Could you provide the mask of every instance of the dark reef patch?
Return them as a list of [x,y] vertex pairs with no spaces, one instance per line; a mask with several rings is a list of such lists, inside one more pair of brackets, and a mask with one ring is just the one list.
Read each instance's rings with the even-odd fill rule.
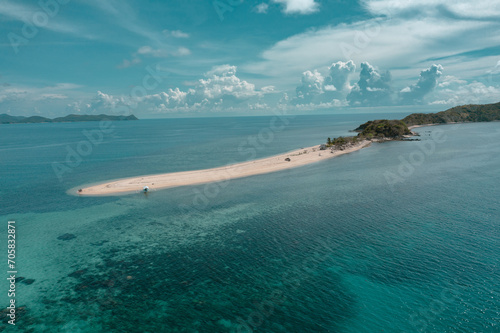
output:
[[73,234],[67,233],[57,237],[58,240],[61,240],[66,241],[71,240],[77,237]]

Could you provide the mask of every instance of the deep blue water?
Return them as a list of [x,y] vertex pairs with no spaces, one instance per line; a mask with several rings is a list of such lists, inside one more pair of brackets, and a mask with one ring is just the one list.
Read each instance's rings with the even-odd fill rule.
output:
[[[7,327],[5,331],[67,332],[499,332],[499,238],[500,122],[418,128],[422,141],[379,143],[357,152],[304,167],[217,184],[186,187],[120,197],[82,198],[66,194],[66,190],[90,183],[135,175],[206,168],[268,156],[324,142],[326,138],[344,135],[364,121],[376,118],[401,118],[405,115],[346,115],[300,116],[273,121],[273,117],[251,117],[143,120],[135,122],[113,122],[113,129],[97,140],[80,160],[57,177],[54,166],[67,165],[67,153],[88,146],[84,131],[97,131],[99,123],[0,125],[0,151],[0,246],[7,248],[7,220],[16,220],[18,276],[35,280],[32,284],[16,283],[16,301],[19,306],[17,328]],[[8,306],[6,278],[0,280],[1,303]],[[57,237],[70,233],[76,237],[65,241]],[[269,130],[283,124],[287,123],[281,131]]]

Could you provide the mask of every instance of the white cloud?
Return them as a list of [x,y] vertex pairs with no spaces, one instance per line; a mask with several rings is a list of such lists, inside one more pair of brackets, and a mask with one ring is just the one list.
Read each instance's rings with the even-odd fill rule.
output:
[[150,46],[142,46],[137,50],[137,54],[148,56],[157,57],[166,57],[168,56],[168,52],[164,50],[158,49],[154,49]]
[[89,109],[87,112],[97,112],[100,110],[106,110],[110,109],[115,110],[122,106],[126,107],[130,107],[133,103],[130,99],[123,96],[117,97],[107,94],[98,91],[96,97],[87,104]]
[[301,84],[295,89],[296,93],[296,98],[292,99],[291,102],[297,105],[313,105],[311,104],[324,105],[338,105],[336,104],[330,104],[334,101],[344,101],[351,88],[349,80],[350,76],[355,72],[356,67],[353,61],[344,62],[340,61],[328,66],[328,72],[324,75],[316,69],[312,71],[308,70],[302,73]]
[[486,82],[482,82],[474,81],[470,83],[464,80],[459,79],[453,76],[445,76],[434,91],[430,96],[434,101],[430,104],[439,104],[453,106],[467,104],[473,104],[494,103],[500,101],[500,87],[491,86]]
[[392,92],[391,89],[391,76],[389,72],[381,73],[367,62],[361,63],[360,79],[353,87],[347,98],[351,106],[365,106],[388,105],[392,104],[391,97]]
[[428,94],[433,91],[436,87],[438,82],[438,78],[442,75],[443,67],[440,65],[433,64],[430,68],[421,71],[418,82],[401,90],[399,96],[401,99],[403,104],[419,104],[423,103],[423,98]]
[[163,34],[170,37],[170,36],[176,38],[189,38],[190,36],[189,34],[180,30],[172,30],[174,31],[166,30],[162,30]]
[[258,102],[254,104],[249,104],[248,107],[251,110],[270,110],[271,108],[265,103],[258,103]]
[[297,100],[298,99],[302,101],[302,103],[311,101],[314,97],[319,95],[323,93],[323,89],[324,77],[316,70],[312,71],[307,71],[302,74],[301,83],[296,89]]
[[227,96],[231,96],[239,99],[243,99],[260,94],[255,89],[255,85],[241,79],[236,76],[236,66],[224,65],[215,67],[206,74],[207,79],[200,79],[197,88],[197,95],[203,99],[215,99]]
[[4,86],[0,88],[0,102],[9,101],[38,101],[60,99],[64,99],[68,98],[68,94],[70,94],[76,89],[81,88],[80,85],[69,83],[59,83],[53,86],[37,87],[30,87],[11,85]]
[[131,60],[125,59],[116,67],[119,68],[128,68],[140,63],[141,63],[141,59],[137,58],[138,57],[133,57]]
[[183,47],[179,47],[176,52],[173,53],[173,55],[178,56],[186,56],[191,54],[191,51],[187,48]]
[[205,72],[205,76],[220,76],[235,75],[238,67],[227,64],[223,64],[225,65],[214,66],[211,70],[206,73]]
[[474,18],[479,19],[498,18],[500,15],[500,3],[496,0],[477,0],[472,2],[468,0],[456,0],[452,1],[442,0],[409,0],[405,1],[395,0],[364,0],[363,5],[371,12],[377,14],[386,14],[389,12],[393,14],[403,15],[408,14],[415,15],[421,13],[427,16],[431,15],[440,16],[448,14],[449,15],[464,18]]
[[[384,8],[392,10],[392,15],[378,17],[351,23],[312,29],[280,41],[261,53],[260,58],[241,67],[247,72],[267,76],[290,87],[297,72],[303,72],[312,68],[322,68],[328,62],[341,60],[346,61],[352,59],[357,63],[368,61],[384,68],[399,68],[394,73],[403,72],[402,68],[407,68],[409,73],[415,68],[437,61],[429,59],[432,54],[452,75],[462,75],[466,72],[472,75],[482,68],[481,61],[469,62],[469,58],[451,66],[460,54],[498,46],[500,42],[500,20],[462,19],[456,17],[440,16],[410,15],[405,12],[382,6],[368,6],[377,2],[373,0],[365,2],[370,13],[376,16]],[[394,81],[403,80],[402,84],[409,84],[410,77],[395,76]],[[482,1],[478,6],[487,7]],[[473,75],[467,77],[467,79],[474,79]]]
[[261,3],[254,7],[254,11],[258,13],[264,14],[267,13],[269,5],[266,3]]
[[34,100],[46,100],[63,99],[67,99],[68,97],[67,95],[61,94],[51,93],[47,93],[45,94],[41,94],[34,98]]
[[268,107],[264,102],[260,102],[260,97],[274,92],[274,86],[266,86],[259,90],[252,84],[236,76],[237,66],[226,65],[216,66],[206,73],[204,78],[200,79],[194,87],[184,91],[176,88],[134,99],[124,96],[117,97],[103,93],[99,91],[94,99],[86,106],[83,102],[77,106],[80,111],[94,112],[101,110],[127,108],[134,110],[142,110],[154,113],[177,112],[212,111],[247,109],[260,110]]
[[64,109],[66,104],[82,96],[80,89],[82,86],[71,83],[58,83],[53,85],[40,87],[28,86],[22,86],[15,84],[4,86],[0,86],[0,109],[11,110],[14,115],[32,115],[36,107],[42,113],[46,116],[59,116]]
[[332,99],[331,101],[325,102],[319,102],[315,103],[313,102],[301,104],[282,104],[277,106],[281,108],[285,108],[289,111],[312,111],[320,109],[327,109],[340,108],[348,106],[348,103],[344,100]]
[[264,94],[267,94],[275,92],[275,89],[277,89],[273,86],[264,86],[266,87],[262,87],[261,90]]
[[[331,85],[336,89],[329,88],[328,90],[333,91],[349,91],[351,88],[349,82],[349,76],[355,72],[356,66],[352,60],[347,61],[349,62],[345,62],[339,61],[332,64],[329,68],[329,73],[325,79],[325,83],[327,86]],[[325,91],[327,89],[325,85]]]
[[[459,79],[453,76],[447,76],[439,82],[443,72],[443,66],[435,64],[421,71],[418,79],[415,83],[403,88],[394,89],[390,71],[383,72],[366,62],[362,63],[358,81],[351,88],[349,78],[354,72],[356,67],[353,61],[333,63],[325,76],[317,70],[303,72],[301,83],[296,89],[296,98],[289,99],[286,92],[276,107],[281,107],[285,105],[297,111],[318,108],[377,106],[411,105],[415,104],[446,105],[452,105],[476,103],[492,103],[500,100],[500,85],[494,83],[491,77],[483,76],[483,82],[474,81],[470,83],[466,80]],[[490,73],[500,73],[500,65],[497,65]],[[341,87],[339,91],[336,86]]]
[[275,3],[278,3],[284,6],[283,12],[286,14],[305,14],[303,15],[311,14],[319,10],[319,4],[314,0],[271,0]]
[[142,46],[137,50],[136,54],[138,55],[154,57],[159,58],[164,58],[170,56],[186,56],[191,54],[190,50],[184,47],[179,47],[174,51],[168,51],[164,49],[155,49],[150,46]]

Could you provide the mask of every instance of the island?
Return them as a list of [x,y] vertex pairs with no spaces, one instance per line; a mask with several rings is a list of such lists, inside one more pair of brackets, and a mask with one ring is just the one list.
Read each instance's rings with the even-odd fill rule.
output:
[[399,120],[379,120],[369,121],[361,125],[353,131],[360,133],[356,136],[342,137],[333,138],[335,139],[327,138],[326,147],[334,147],[340,150],[345,150],[346,148],[354,146],[361,142],[368,140],[369,141],[381,142],[391,140],[402,140],[417,134],[411,131],[403,121]]
[[52,119],[39,116],[32,116],[28,117],[22,116],[13,116],[6,114],[0,114],[0,124],[13,124],[36,123],[49,123],[72,122],[77,122],[100,121],[121,121],[138,120],[138,118],[133,115],[125,116],[118,116],[102,114],[98,115],[81,115],[71,114],[63,117],[59,117]]
[[443,124],[456,123],[479,122],[483,122],[500,121],[500,101],[499,103],[480,105],[465,105],[454,107],[442,112],[425,114],[423,113],[417,113],[411,114],[403,119],[402,120],[406,125],[411,127]]
[[355,136],[328,138],[326,143],[311,147],[303,148],[279,155],[261,159],[242,162],[216,168],[142,176],[120,179],[86,187],[79,187],[69,190],[68,194],[84,196],[109,196],[140,192],[148,193],[152,190],[156,190],[182,186],[194,185],[223,182],[233,179],[274,172],[310,164],[356,151],[369,146],[374,142],[382,142],[398,140],[404,141],[419,134],[410,131],[414,127],[455,123],[500,121],[500,103],[484,105],[467,105],[455,107],[442,112],[425,114],[419,113],[411,114],[401,120],[375,120],[367,122],[354,129],[359,133]]
[[369,121],[359,126],[354,131],[359,133],[357,136],[339,137],[333,139],[327,138],[326,147],[334,147],[342,150],[351,147],[361,141],[367,140],[379,142],[399,140],[404,141],[419,134],[411,131],[413,128],[425,126],[474,122],[488,122],[500,120],[500,102],[495,104],[475,105],[464,105],[451,108],[447,110],[436,113],[414,113],[407,116],[401,120],[379,120]]

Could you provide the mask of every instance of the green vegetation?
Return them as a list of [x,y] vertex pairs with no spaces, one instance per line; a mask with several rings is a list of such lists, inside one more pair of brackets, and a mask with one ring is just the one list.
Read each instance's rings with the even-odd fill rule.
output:
[[362,140],[359,136],[347,137],[343,137],[341,136],[330,141],[329,145],[327,141],[327,147],[331,147],[333,146],[336,148],[341,150],[346,147],[350,145],[352,145]]
[[397,139],[401,138],[405,135],[409,135],[412,133],[405,124],[399,120],[373,120],[375,121],[370,121],[359,126],[355,131],[359,132],[358,136],[344,137],[340,137],[332,139],[328,138],[327,141],[327,147],[335,146],[335,148],[341,150],[351,145],[353,145],[363,140],[382,139]]
[[411,132],[403,121],[399,120],[375,120],[373,121],[369,121],[359,126],[355,131],[360,132],[359,136],[366,138],[398,138],[407,135],[411,134]]
[[413,113],[401,120],[379,120],[369,121],[359,126],[355,131],[360,133],[356,136],[348,137],[328,138],[325,146],[329,147],[335,146],[338,149],[343,149],[348,146],[365,139],[370,140],[374,139],[393,140],[403,139],[405,135],[411,135],[412,133],[407,126],[454,123],[475,122],[488,122],[500,120],[500,101],[499,103],[482,105],[466,105],[454,107],[442,112],[425,114],[423,113]]
[[414,113],[404,118],[403,121],[409,126],[417,125],[434,124],[459,123],[466,122],[487,122],[500,120],[500,103],[494,103],[496,104],[476,105],[466,105],[454,107],[442,112],[425,114],[421,113]]
[[42,123],[65,122],[72,122],[95,121],[100,121],[105,120],[114,121],[137,120],[139,119],[133,115],[127,116],[117,116],[101,114],[102,115],[77,115],[73,114],[62,117],[51,119],[43,117],[37,116],[26,117],[20,116],[12,116],[5,114],[0,114],[0,124],[23,123]]

